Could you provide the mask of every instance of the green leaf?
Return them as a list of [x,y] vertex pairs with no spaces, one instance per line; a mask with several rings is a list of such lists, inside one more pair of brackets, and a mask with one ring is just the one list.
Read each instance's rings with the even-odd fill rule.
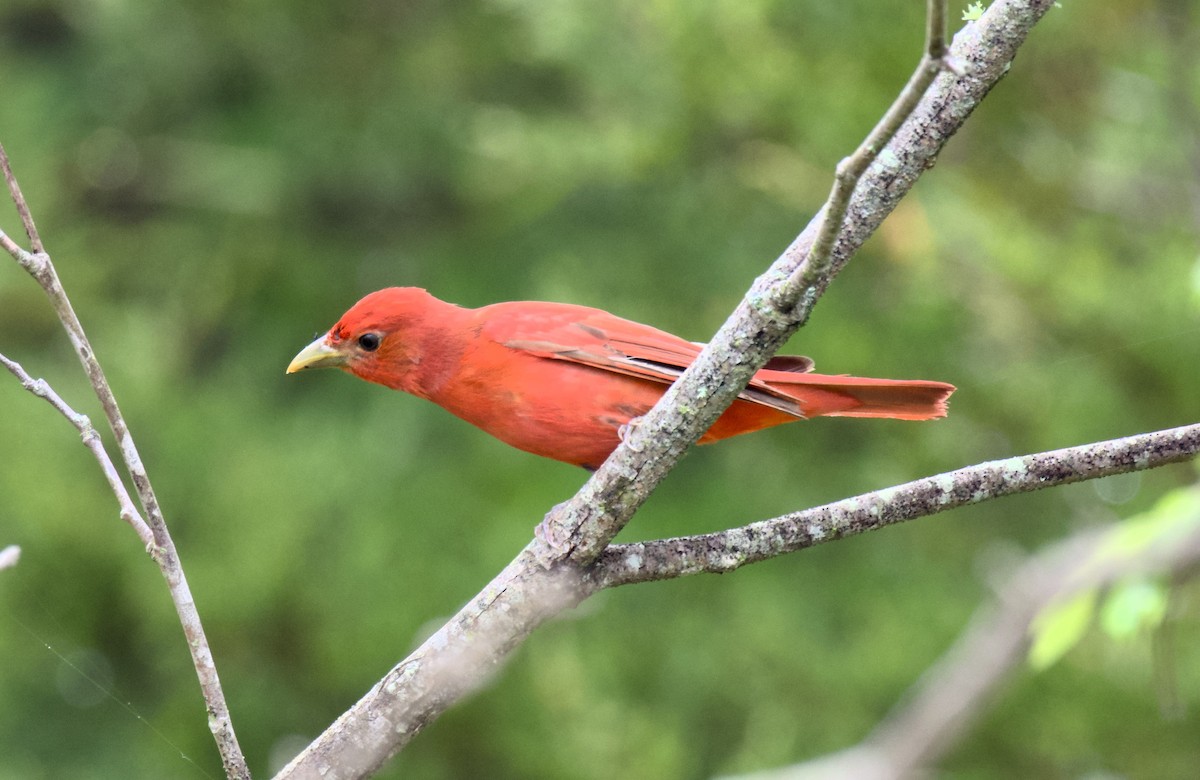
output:
[[[1103,630],[1111,638],[1124,639],[1159,626],[1166,614],[1167,592],[1164,586],[1146,578],[1136,578],[1116,585],[1100,607],[1098,589],[1090,589],[1065,601],[1050,605],[1035,618],[1030,628],[1034,638],[1029,655],[1030,664],[1037,670],[1044,670],[1055,663],[1081,640],[1098,609]],[[1122,559],[1141,554],[1151,545],[1164,543],[1190,532],[1200,521],[1200,490],[1180,489],[1168,493],[1150,509],[1121,523],[1111,530],[1092,557],[1078,566],[1078,573],[1086,573],[1090,567],[1100,566],[1115,558]]]
[[1097,591],[1089,590],[1067,600],[1047,607],[1032,622],[1030,629],[1034,636],[1029,655],[1029,662],[1035,670],[1042,671],[1054,664],[1080,641],[1086,632],[1096,611]]
[[1144,579],[1136,579],[1121,584],[1112,591],[1101,608],[1100,623],[1106,634],[1113,639],[1129,639],[1145,631],[1153,630],[1161,624],[1166,614],[1168,598],[1167,589],[1159,583]]
[[982,2],[976,2],[968,5],[967,9],[962,12],[962,21],[977,21],[982,15],[984,11],[984,6]]

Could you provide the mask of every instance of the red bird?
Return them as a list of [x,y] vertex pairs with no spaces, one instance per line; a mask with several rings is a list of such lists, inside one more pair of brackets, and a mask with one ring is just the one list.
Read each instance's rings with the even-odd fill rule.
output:
[[[703,348],[666,332],[592,308],[560,303],[508,301],[471,310],[447,303],[418,288],[388,288],[367,295],[346,312],[330,330],[301,351],[286,368],[288,373],[319,367],[339,367],[363,379],[427,399],[518,449],[590,469],[596,469],[618,445],[622,427],[647,412]],[[702,444],[817,415],[921,420],[943,417],[953,385],[933,381],[877,379],[813,374],[810,358],[783,355],[770,360],[735,401],[699,440]]]

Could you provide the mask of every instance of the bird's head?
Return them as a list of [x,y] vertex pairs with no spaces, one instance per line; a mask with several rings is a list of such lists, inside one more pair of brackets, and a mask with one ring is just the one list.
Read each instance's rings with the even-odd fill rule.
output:
[[317,338],[296,355],[286,369],[289,374],[306,369],[332,367],[340,368],[363,379],[398,389],[409,390],[405,380],[414,365],[419,362],[419,356],[413,349],[412,330],[425,320],[429,309],[437,300],[420,288],[394,287],[371,293],[352,306],[328,332]]

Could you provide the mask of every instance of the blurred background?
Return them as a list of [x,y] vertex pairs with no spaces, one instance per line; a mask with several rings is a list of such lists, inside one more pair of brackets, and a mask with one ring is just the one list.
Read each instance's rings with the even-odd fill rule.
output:
[[[427,403],[331,372],[284,376],[289,358],[364,293],[387,285],[416,285],[468,307],[517,298],[590,304],[702,341],[823,202],[835,163],[855,146],[901,87],[920,54],[923,3],[894,0],[570,3],[562,0],[274,2],[8,0],[0,10],[0,132],[44,237],[133,429],[189,574],[250,767],[262,777],[319,732],[514,556],[544,513],[579,488],[585,472],[510,449]],[[1200,11],[1194,3],[1119,0],[1054,8],[1010,71],[903,204],[833,286],[787,351],[811,355],[824,372],[944,380],[958,385],[949,419],[935,423],[823,419],[756,434],[691,453],[621,537],[636,540],[725,528],[971,463],[1188,423],[1200,418],[1200,185]],[[535,634],[490,686],[428,728],[381,778],[695,778],[778,766],[844,748],[860,740],[951,641],[1013,560],[1075,530],[1131,515],[1196,475],[1186,463],[1138,476],[991,502],[740,570],[605,593]],[[0,377],[0,545],[21,544],[21,565],[0,574],[0,779],[221,776],[194,675],[166,590],[71,427],[5,374]],[[1176,621],[1175,694],[1189,709],[1164,717],[1150,641],[1117,644],[1093,634],[1049,671],[1023,673],[943,764],[947,777],[1184,777],[1200,763],[1200,635],[1195,604]],[[98,421],[102,418],[47,301],[15,262],[0,261],[0,349]],[[7,205],[0,222],[16,238],[21,226]]]

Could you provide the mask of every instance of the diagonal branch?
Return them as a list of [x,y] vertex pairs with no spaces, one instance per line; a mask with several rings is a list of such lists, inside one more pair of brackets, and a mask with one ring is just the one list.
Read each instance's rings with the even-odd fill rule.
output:
[[[44,253],[44,247],[25,199],[20,189],[19,184],[11,168],[10,161],[0,145],[0,169],[2,173],[34,253]],[[0,244],[15,257],[22,252],[19,246],[0,231]]]
[[1148,469],[1193,458],[1200,452],[1200,423],[1177,428],[980,464],[737,528],[709,534],[611,546],[600,555],[589,574],[589,581],[597,589],[704,573],[725,573],[756,562],[893,524],[1000,497],[1117,474]]
[[[964,75],[942,70],[884,148],[866,150],[877,155],[855,187],[835,187],[835,192],[849,199],[841,229],[825,256],[818,245],[826,221],[823,215],[842,208],[832,199],[754,285],[702,353],[572,500],[553,509],[541,527],[534,553],[545,566],[560,561],[586,565],[598,555],[689,448],[731,402],[766,360],[806,321],[828,284],[930,166],[943,146],[1008,69],[1025,37],[1050,6],[1053,0],[997,0],[979,20],[958,33],[948,56]],[[902,94],[897,103],[907,103],[912,95]],[[928,54],[918,69],[924,71]]]
[[[961,79],[964,74],[961,64],[946,55],[945,41],[946,3],[935,0],[927,0],[926,39],[925,51],[920,62],[896,100],[852,155],[838,164],[831,194],[821,215],[816,235],[803,260],[795,269],[786,283],[777,287],[775,305],[782,310],[793,308],[807,290],[819,288],[807,303],[809,309],[836,273],[834,248],[835,242],[842,231],[853,193],[870,166],[914,111],[939,73],[945,68]],[[797,328],[807,316],[807,311],[797,324]]]
[[[693,364],[573,499],[551,511],[531,544],[453,618],[380,681],[286,767],[276,778],[362,778],[373,772],[458,699],[486,680],[497,664],[545,620],[587,597],[582,571],[599,554],[695,440],[729,404],[753,374],[808,317],[818,297],[839,270],[935,160],[938,152],[1009,68],[1018,48],[1053,0],[997,0],[984,16],[957,36],[949,54],[957,72],[942,71],[853,189],[842,227],[825,263],[811,252],[820,222],[814,221],[752,287],[741,304]],[[799,289],[788,282],[810,255],[823,271]],[[932,47],[941,39],[936,33],[929,36]]]
[[[184,632],[207,707],[209,725],[217,744],[227,777],[249,780],[250,774],[236,737],[207,638],[176,550],[141,458],[111,389],[49,256],[45,251],[4,149],[0,144],[0,164],[12,199],[15,204],[34,251],[26,251],[0,230],[0,244],[40,285],[55,309],[110,424],[125,464],[145,513],[145,522],[132,520],[125,505],[129,495],[118,477],[113,489],[122,505],[122,516],[138,531],[165,579]],[[90,448],[103,446],[97,435],[91,438],[84,432],[84,441]],[[151,537],[148,541],[143,534],[143,528],[149,529]],[[115,474],[106,470],[111,485]]]

